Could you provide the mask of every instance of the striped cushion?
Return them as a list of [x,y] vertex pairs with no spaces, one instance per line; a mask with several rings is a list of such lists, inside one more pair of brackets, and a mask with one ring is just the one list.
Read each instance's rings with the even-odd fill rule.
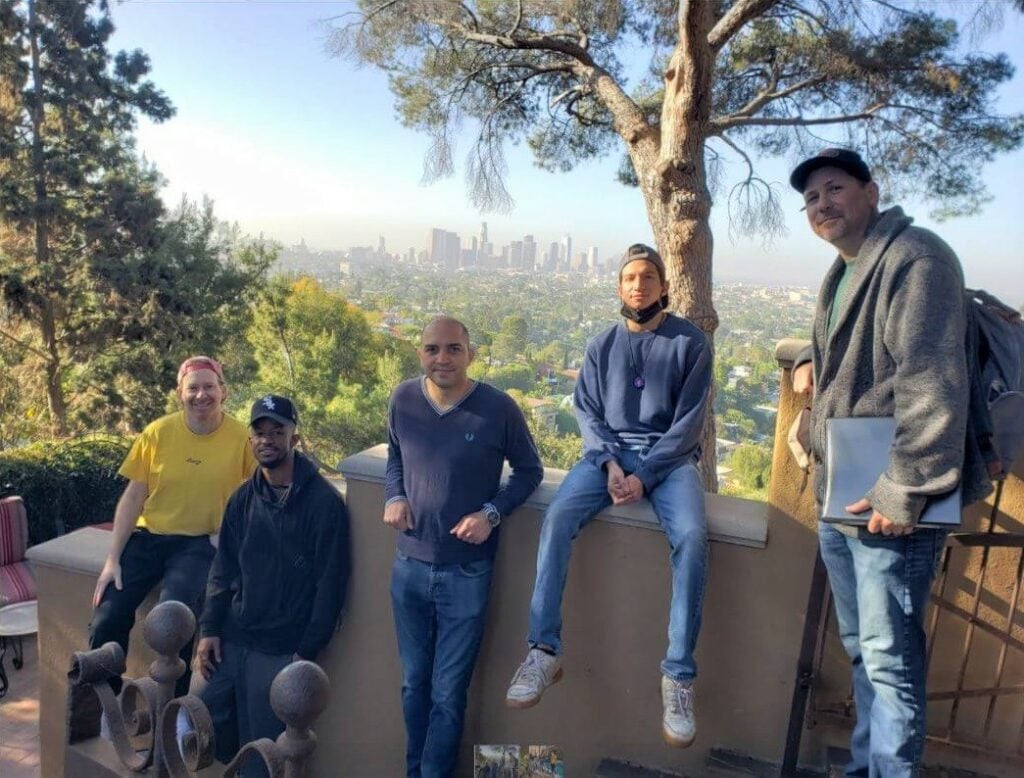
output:
[[0,500],[0,566],[8,565],[23,560],[28,543],[27,517],[23,501],[20,497],[14,496]]
[[27,562],[18,562],[0,567],[0,607],[37,598],[36,582]]

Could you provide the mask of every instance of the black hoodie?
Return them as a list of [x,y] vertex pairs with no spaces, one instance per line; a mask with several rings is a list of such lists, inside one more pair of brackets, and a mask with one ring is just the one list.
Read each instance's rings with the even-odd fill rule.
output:
[[205,604],[200,621],[201,637],[219,637],[268,654],[294,654],[313,661],[329,641],[338,624],[345,596],[349,570],[349,522],[347,510],[340,495],[304,456],[296,452],[292,486],[285,500],[280,503],[260,469],[232,495],[225,510],[217,552],[209,575]]

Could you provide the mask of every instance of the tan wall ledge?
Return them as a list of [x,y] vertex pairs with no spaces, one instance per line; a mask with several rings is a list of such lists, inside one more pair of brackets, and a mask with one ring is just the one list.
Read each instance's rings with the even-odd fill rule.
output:
[[[709,540],[763,549],[767,544],[769,520],[774,510],[764,503],[738,498],[705,494]],[[345,459],[339,467],[347,479],[377,484],[384,484],[388,446],[382,444]],[[596,520],[662,532],[659,523],[648,501],[638,503],[622,506],[611,506],[600,514]],[[544,480],[522,507],[543,513],[552,501],[567,471],[545,467]],[[510,472],[506,466],[504,477]]]

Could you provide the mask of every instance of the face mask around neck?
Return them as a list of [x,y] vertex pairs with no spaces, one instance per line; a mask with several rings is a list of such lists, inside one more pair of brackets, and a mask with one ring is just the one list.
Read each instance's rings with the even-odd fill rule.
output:
[[623,317],[642,325],[653,319],[656,316],[664,309],[667,303],[667,297],[663,297],[645,308],[639,309],[633,308],[625,304],[622,305],[620,312]]

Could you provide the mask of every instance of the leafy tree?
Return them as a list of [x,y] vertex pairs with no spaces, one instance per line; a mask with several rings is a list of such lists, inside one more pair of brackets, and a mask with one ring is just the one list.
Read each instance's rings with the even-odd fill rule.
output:
[[568,354],[569,350],[567,346],[560,341],[554,340],[533,354],[535,361],[546,363],[557,369],[567,367]]
[[139,114],[160,122],[174,114],[169,100],[146,78],[150,61],[141,51],[110,53],[106,47],[113,30],[105,1],[0,0],[0,235],[0,292],[8,313],[0,322],[4,361],[17,365],[36,392],[20,408],[34,413],[38,398],[44,398],[51,432],[60,436],[84,427],[132,427],[163,409],[166,392],[173,386],[176,364],[189,350],[213,350],[245,328],[246,290],[256,288],[270,259],[268,246],[246,243],[215,223],[209,204],[202,208],[184,203],[174,214],[166,214],[158,195],[159,174],[136,157],[132,135]]
[[490,351],[492,357],[505,362],[512,361],[526,352],[528,344],[528,328],[524,317],[517,315],[507,317],[502,321],[500,330],[494,338]]
[[561,435],[538,423],[527,404],[525,395],[519,390],[512,388],[507,393],[517,402],[527,421],[527,425],[536,444],[543,464],[547,467],[557,468],[565,470],[571,469],[582,455],[582,438],[577,435]]
[[716,357],[713,367],[715,384],[718,388],[720,393],[728,380],[728,374],[732,366],[731,362],[725,358],[720,352]]
[[526,365],[514,364],[491,369],[487,375],[486,381],[495,387],[505,391],[512,389],[517,389],[523,392],[528,392],[534,388],[535,382],[533,369]]
[[[1022,145],[1023,116],[995,116],[992,106],[995,89],[1014,72],[1006,55],[960,52],[957,22],[939,17],[925,4],[889,0],[602,0],[529,1],[359,0],[358,11],[332,20],[332,50],[387,71],[402,123],[432,135],[426,179],[452,174],[453,144],[465,119],[477,128],[467,168],[471,201],[481,207],[509,208],[513,202],[504,184],[504,143],[526,139],[540,167],[566,171],[581,161],[625,148],[620,178],[639,187],[656,241],[667,263],[673,305],[711,335],[718,324],[711,288],[713,241],[708,218],[725,160],[738,159],[747,171],[723,196],[734,230],[742,234],[776,233],[782,226],[777,188],[758,176],[755,163],[760,156],[798,156],[825,145],[840,143],[865,149],[890,197],[912,192],[934,200],[939,216],[975,212],[984,201],[983,162]],[[650,51],[650,75],[633,88],[627,82],[626,49]],[[706,486],[715,484],[714,456],[703,457]],[[705,429],[705,451],[713,451],[713,420]]]
[[308,448],[321,463],[332,467],[342,457],[385,439],[387,401],[397,383],[418,373],[418,364],[412,344],[373,332],[363,312],[346,301],[340,294],[327,291],[311,277],[273,279],[256,307],[249,338],[258,369],[257,385],[260,392],[282,393],[294,398],[300,413],[301,432]]
[[[67,404],[63,385],[67,351],[61,347],[67,336],[88,326],[92,306],[83,303],[94,276],[109,282],[104,276],[112,258],[150,248],[161,209],[155,173],[135,162],[129,133],[139,112],[161,122],[174,113],[169,101],[144,78],[149,69],[148,59],[139,51],[112,58],[105,45],[113,29],[104,4],[61,2],[57,0],[0,1],[0,62],[4,62],[0,99],[0,145],[3,149],[0,166],[4,182],[0,195],[5,259],[2,274],[4,297],[20,317],[32,321],[38,331],[39,347],[18,340],[19,347],[33,350],[45,369],[45,386],[54,433],[67,432]],[[84,320],[61,326],[78,312]]]
[[749,440],[755,436],[756,432],[756,423],[736,408],[730,408],[723,413],[722,418],[724,424],[735,424],[738,428],[740,438]]
[[733,452],[728,461],[728,465],[732,468],[740,484],[745,488],[751,490],[761,490],[767,487],[770,478],[772,459],[771,451],[768,447],[748,444],[742,444]]
[[560,435],[569,435],[581,437],[580,428],[576,416],[571,410],[561,407],[557,410],[556,423],[556,427]]

